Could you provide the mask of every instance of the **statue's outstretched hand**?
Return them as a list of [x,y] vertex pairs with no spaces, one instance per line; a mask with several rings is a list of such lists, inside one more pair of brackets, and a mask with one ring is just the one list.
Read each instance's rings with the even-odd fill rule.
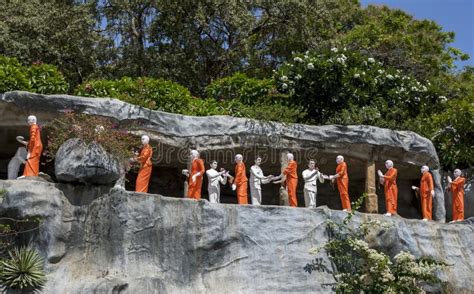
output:
[[232,190],[235,191],[236,189],[236,184],[232,184]]

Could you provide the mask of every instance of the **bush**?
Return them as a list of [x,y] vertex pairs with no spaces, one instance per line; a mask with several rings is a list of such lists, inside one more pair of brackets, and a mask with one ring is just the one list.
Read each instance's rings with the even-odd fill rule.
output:
[[250,105],[269,95],[275,88],[275,82],[271,79],[259,79],[251,78],[244,74],[238,72],[230,76],[226,77],[214,81],[209,85],[205,89],[207,97],[213,98],[217,100],[231,100],[235,99],[242,103]]
[[45,127],[45,131],[47,138],[46,156],[51,160],[53,160],[58,150],[63,143],[69,139],[74,138],[78,138],[82,140],[87,144],[93,142],[98,142],[108,152],[114,156],[124,165],[133,155],[133,147],[139,145],[137,138],[131,134],[129,129],[122,128],[108,119],[84,114],[76,114],[70,111],[63,116],[59,117],[52,121]]
[[46,64],[36,64],[29,67],[22,66],[17,59],[7,57],[0,55],[0,92],[5,92],[18,90],[35,92],[42,94],[53,94],[66,93],[68,86],[62,74],[57,69],[55,66]]
[[221,115],[287,122],[297,122],[302,120],[305,115],[304,110],[300,107],[294,107],[289,104],[288,96],[277,93],[271,80],[260,80],[249,78],[242,74],[236,75],[216,81],[208,87],[211,98],[202,98],[192,97],[187,89],[176,83],[160,79],[142,78],[133,79],[126,77],[119,80],[97,80],[87,82],[77,87],[75,91],[76,95],[96,97],[112,97],[130,103],[157,110],[186,115],[204,116]]
[[54,65],[44,64],[38,64],[30,66],[27,72],[27,77],[29,81],[29,91],[42,94],[50,94],[67,93],[68,85],[65,80],[63,76]]
[[119,99],[126,102],[156,110],[175,113],[183,113],[193,98],[188,89],[174,82],[161,79],[143,78],[139,78],[133,79],[128,77],[124,77],[119,80],[97,80],[89,81],[78,86],[75,90],[76,95],[92,97],[110,97]]
[[2,260],[0,264],[1,269],[0,274],[0,283],[10,289],[21,289],[30,291],[39,289],[45,284],[46,280],[45,274],[43,270],[43,260],[36,250],[28,247],[21,247],[20,249],[16,248],[12,251],[9,251],[10,259]]
[[10,58],[0,55],[0,93],[17,90],[29,90],[29,83],[28,79],[26,75],[26,70],[20,63],[16,58]]
[[401,251],[392,258],[383,252],[369,247],[366,238],[371,231],[387,228],[391,225],[374,220],[365,221],[356,228],[352,228],[350,224],[355,211],[360,207],[366,196],[359,198],[353,206],[353,211],[348,214],[342,222],[328,221],[327,229],[329,241],[317,248],[312,249],[313,255],[325,251],[331,263],[331,270],[325,265],[322,258],[318,258],[305,266],[305,270],[310,273],[314,271],[323,272],[328,272],[333,275],[335,282],[332,286],[336,293],[425,293],[422,285],[439,283],[441,282],[434,273],[438,270],[447,268],[447,264],[443,262],[424,257],[417,258],[408,252]]

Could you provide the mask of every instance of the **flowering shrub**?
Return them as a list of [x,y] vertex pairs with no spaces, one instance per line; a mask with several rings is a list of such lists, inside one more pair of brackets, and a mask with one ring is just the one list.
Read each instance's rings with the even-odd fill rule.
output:
[[[314,271],[326,271],[333,275],[335,282],[332,286],[337,293],[424,293],[421,283],[437,283],[441,281],[434,274],[436,270],[445,269],[447,265],[443,262],[436,261],[426,257],[416,258],[408,252],[403,251],[391,258],[384,253],[370,247],[365,238],[372,229],[385,228],[390,226],[375,220],[370,220],[363,223],[358,227],[354,229],[349,225],[354,214],[351,211],[341,224],[328,220],[328,228],[329,241],[321,246],[310,250],[314,254],[318,254],[322,251],[327,252],[333,270],[329,270],[322,262],[322,258],[316,259],[311,263],[305,266],[305,270],[310,273]],[[354,205],[354,212],[358,209],[365,197],[361,197]]]
[[138,145],[138,139],[130,133],[130,129],[125,129],[105,118],[80,114],[76,114],[72,112],[68,112],[52,121],[44,128],[47,135],[47,145],[45,153],[50,160],[53,160],[58,150],[63,143],[69,139],[74,138],[82,139],[85,143],[98,142],[108,152],[119,159],[121,163],[126,163],[129,158],[133,157],[133,147]]
[[280,92],[291,94],[296,103],[306,108],[312,121],[316,123],[363,123],[384,126],[384,121],[400,123],[409,118],[414,118],[420,113],[427,110],[432,111],[440,107],[443,100],[436,95],[429,81],[419,82],[411,76],[403,74],[400,70],[386,66],[371,57],[366,56],[359,52],[336,48],[331,49],[320,54],[307,52],[303,54],[296,54],[291,62],[283,64],[275,74],[275,78]]

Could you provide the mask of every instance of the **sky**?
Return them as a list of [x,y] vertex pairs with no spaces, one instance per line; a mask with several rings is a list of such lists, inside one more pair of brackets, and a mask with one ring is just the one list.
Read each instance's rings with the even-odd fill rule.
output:
[[428,19],[433,20],[443,27],[443,31],[451,31],[456,33],[455,41],[448,46],[457,48],[470,55],[470,60],[457,62],[456,65],[460,68],[466,65],[474,66],[474,0],[360,0],[362,7],[366,7],[370,4],[385,5],[391,8],[395,8],[400,9],[411,15],[417,19]]

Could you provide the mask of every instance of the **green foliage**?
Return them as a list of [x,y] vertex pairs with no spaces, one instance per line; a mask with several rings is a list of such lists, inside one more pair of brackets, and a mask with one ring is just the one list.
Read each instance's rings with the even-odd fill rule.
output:
[[0,283],[10,289],[22,289],[31,291],[40,289],[46,282],[46,277],[42,267],[44,262],[42,258],[36,250],[29,247],[22,247],[9,251],[10,259],[2,260],[0,262]]
[[174,113],[181,113],[193,98],[186,88],[176,83],[167,80],[147,78],[139,78],[133,79],[128,77],[124,77],[119,80],[95,80],[84,83],[76,88],[75,93],[77,95],[93,97],[108,97],[117,98],[123,101],[149,108]]
[[383,252],[369,247],[366,238],[372,231],[376,231],[390,226],[375,220],[366,221],[356,227],[351,223],[354,213],[361,205],[366,195],[357,200],[353,205],[354,210],[347,215],[342,222],[328,221],[327,229],[329,241],[312,250],[313,255],[325,251],[331,263],[331,270],[325,265],[322,258],[317,258],[305,266],[305,270],[310,273],[314,271],[331,273],[336,281],[332,286],[336,293],[424,293],[422,285],[440,283],[439,278],[435,275],[435,271],[446,269],[447,264],[427,257],[415,258],[412,254],[403,251],[391,258]]
[[22,66],[16,58],[10,58],[0,55],[0,92],[4,92],[16,90],[29,90],[29,83],[28,79],[25,74],[26,70]]
[[67,93],[68,85],[62,75],[54,65],[44,64],[35,64],[28,68],[27,77],[29,81],[29,90],[36,93],[47,94]]
[[445,168],[453,170],[455,168],[466,168],[474,166],[474,96],[451,100],[446,105],[444,111],[436,114],[428,118],[424,118],[424,123],[419,125],[419,132],[432,140],[436,147],[440,160]]
[[44,64],[36,64],[29,67],[23,66],[20,63],[16,58],[11,58],[0,55],[0,92],[4,92],[18,90],[30,91],[43,94],[52,94],[65,93],[67,90],[67,83],[62,75],[55,66]]
[[220,79],[214,81],[206,87],[206,95],[217,100],[224,99],[226,100],[235,99],[245,104],[251,105],[259,100],[268,96],[275,87],[273,79],[262,79],[250,78],[244,74],[238,72],[230,76]]
[[385,66],[380,62],[371,57],[366,56],[358,52],[335,48],[321,53],[311,52],[295,55],[292,62],[285,63],[276,73],[275,77],[280,91],[290,94],[296,103],[306,108],[311,120],[316,123],[362,123],[388,127],[401,128],[400,123],[408,119],[414,118],[421,113],[429,113],[440,107],[440,101],[433,92],[430,81],[421,82],[393,67]]
[[133,157],[133,147],[137,145],[137,138],[130,133],[132,127],[128,128],[122,127],[108,119],[84,114],[76,114],[72,112],[68,112],[61,116],[55,119],[44,128],[48,138],[46,151],[46,155],[50,160],[54,159],[55,155],[62,144],[69,139],[78,138],[82,140],[87,144],[94,142],[98,143],[108,152],[117,158],[122,163],[126,163],[129,159]]
[[449,47],[448,44],[454,41],[454,32],[443,32],[442,27],[433,21],[429,20],[417,20],[410,15],[398,9],[391,9],[386,6],[375,6],[369,5],[362,13],[354,28],[339,37],[339,41],[345,46],[370,52],[372,56],[388,65],[394,66],[420,79],[435,77],[453,67],[453,62],[458,59],[464,60],[470,57],[457,49]]
[[106,38],[100,32],[96,16],[95,1],[77,1],[9,0],[0,2],[0,54],[18,58],[22,63],[27,64],[42,62],[58,66],[67,78],[69,83],[75,85],[82,82],[82,80],[95,72],[104,59],[110,60],[110,52],[106,49],[112,43],[111,39]]

